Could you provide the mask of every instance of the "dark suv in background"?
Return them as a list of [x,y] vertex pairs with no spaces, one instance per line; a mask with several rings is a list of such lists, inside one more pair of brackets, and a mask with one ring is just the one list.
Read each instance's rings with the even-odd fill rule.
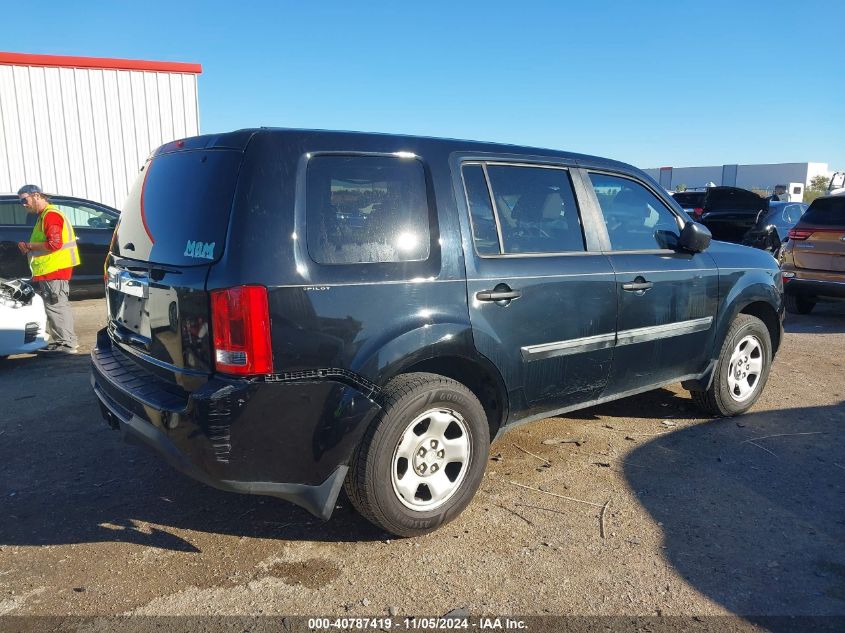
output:
[[[93,201],[72,197],[55,195],[50,197],[50,202],[59,208],[74,228],[77,238],[81,264],[76,267],[70,285],[72,294],[103,294],[103,282],[104,262],[119,215],[117,210]],[[0,278],[10,279],[31,277],[27,259],[17,248],[17,242],[28,241],[38,215],[28,214],[16,194],[1,194],[0,199]]]
[[456,517],[471,500],[484,473],[491,439],[515,424],[559,414],[681,381],[710,415],[734,415],[748,410],[761,394],[782,335],[781,277],[775,261],[765,252],[711,240],[707,229],[695,223],[642,170],[611,160],[556,151],[466,141],[340,132],[258,129],[184,139],[159,148],[144,167],[128,199],[108,260],[108,321],[93,350],[92,386],[111,425],[152,448],[185,473],[222,489],[282,497],[328,519],[342,485],[362,515],[395,535],[422,534]]

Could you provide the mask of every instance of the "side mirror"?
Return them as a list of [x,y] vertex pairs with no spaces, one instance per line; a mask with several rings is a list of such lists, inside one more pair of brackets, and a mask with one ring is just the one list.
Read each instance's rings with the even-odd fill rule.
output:
[[680,249],[695,253],[704,251],[710,244],[712,239],[712,235],[709,229],[702,224],[690,221],[686,223],[681,233],[678,243]]

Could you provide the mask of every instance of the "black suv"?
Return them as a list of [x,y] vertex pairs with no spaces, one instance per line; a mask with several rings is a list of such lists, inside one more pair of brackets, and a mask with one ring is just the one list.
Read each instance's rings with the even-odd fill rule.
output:
[[[50,202],[59,208],[72,225],[77,236],[80,264],[74,271],[70,286],[72,295],[95,293],[103,295],[103,266],[119,215],[117,210],[93,201],[66,196],[50,196]],[[28,214],[16,194],[0,194],[0,278],[29,278],[31,274],[26,257],[20,253],[16,243],[29,240],[38,215]]]
[[357,133],[260,129],[186,139],[160,147],[146,164],[129,197],[108,260],[108,327],[98,333],[91,380],[106,419],[129,438],[147,443],[183,472],[222,489],[282,497],[328,519],[342,485],[362,515],[395,535],[423,534],[454,518],[471,501],[485,470],[490,440],[512,426],[683,381],[697,402],[714,415],[734,415],[750,408],[763,389],[782,334],[782,286],[777,265],[768,253],[715,241],[642,171],[619,162],[562,152],[474,142]]

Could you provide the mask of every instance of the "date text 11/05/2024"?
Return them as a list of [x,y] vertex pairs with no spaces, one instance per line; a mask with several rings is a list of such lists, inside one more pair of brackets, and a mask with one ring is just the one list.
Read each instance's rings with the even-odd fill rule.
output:
[[400,629],[415,630],[467,630],[471,629],[488,630],[527,630],[527,624],[524,620],[512,618],[490,617],[481,617],[476,620],[462,617],[407,617],[395,620],[390,617],[357,617],[353,618],[308,618],[307,627],[312,630],[365,630],[369,629],[382,630]]

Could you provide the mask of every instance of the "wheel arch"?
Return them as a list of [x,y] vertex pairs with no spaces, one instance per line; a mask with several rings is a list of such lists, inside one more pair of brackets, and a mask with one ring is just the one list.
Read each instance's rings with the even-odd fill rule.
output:
[[481,403],[487,416],[491,440],[495,437],[507,418],[509,407],[506,388],[498,371],[480,358],[468,358],[463,356],[443,355],[421,360],[405,368],[401,373],[424,372],[441,375],[454,380],[464,385],[474,393]]
[[775,355],[780,345],[781,341],[782,332],[780,324],[780,319],[776,310],[771,304],[765,301],[754,301],[743,306],[738,312],[738,314],[745,314],[753,316],[761,320],[765,325],[769,333],[772,344],[772,355]]
[[738,314],[748,314],[760,319],[766,326],[771,338],[773,356],[778,349],[782,339],[782,319],[784,310],[781,279],[778,269],[768,270],[752,269],[741,274],[723,299],[718,320],[713,359],[717,358],[725,337],[732,323]]

